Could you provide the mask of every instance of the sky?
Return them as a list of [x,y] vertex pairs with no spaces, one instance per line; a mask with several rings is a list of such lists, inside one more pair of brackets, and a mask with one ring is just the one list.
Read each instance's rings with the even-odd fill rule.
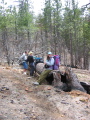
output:
[[[46,0],[31,0],[32,2],[35,15],[39,15],[37,14],[41,13],[41,9],[44,7],[43,2],[44,1]],[[80,7],[89,3],[90,3],[90,0],[75,0],[78,1],[79,4],[77,5]],[[19,1],[17,0],[3,0],[9,4],[7,5],[16,5],[18,3],[14,1]],[[65,0],[60,0],[63,2]],[[2,0],[0,0],[1,3]]]

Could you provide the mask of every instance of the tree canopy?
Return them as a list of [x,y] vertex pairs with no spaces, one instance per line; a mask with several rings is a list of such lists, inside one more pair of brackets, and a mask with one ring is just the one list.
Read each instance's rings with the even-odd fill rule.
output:
[[18,7],[12,6],[10,6],[6,7],[6,3],[4,3],[4,0],[2,0],[2,4],[0,6],[0,39],[1,59],[5,57],[8,62],[8,63],[17,56],[17,57],[25,50],[32,50],[35,52],[35,56],[36,55],[44,57],[47,52],[48,51],[52,51],[54,55],[55,54],[59,54],[61,56],[62,60],[62,64],[66,65],[75,66],[79,66],[84,69],[88,69],[90,56],[90,4],[88,4],[82,8],[78,8],[78,3],[74,0],[68,1],[70,0],[66,0],[65,7],[62,6],[62,4],[61,0],[45,0],[45,6],[42,11],[42,13],[37,16],[35,16],[33,11],[32,4],[30,0],[18,0]]

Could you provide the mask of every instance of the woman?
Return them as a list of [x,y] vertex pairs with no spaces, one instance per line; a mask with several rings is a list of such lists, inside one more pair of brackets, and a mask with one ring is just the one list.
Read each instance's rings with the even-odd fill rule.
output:
[[45,71],[42,72],[39,78],[38,82],[34,82],[35,86],[36,85],[42,84],[42,83],[46,78],[48,75],[53,69],[54,62],[54,58],[52,57],[52,53],[50,52],[48,52],[47,59],[45,63],[44,62],[45,67]]
[[30,76],[33,76],[35,70],[34,59],[32,54],[34,53],[31,51],[30,50],[29,55],[27,59],[27,62],[29,62],[30,70]]

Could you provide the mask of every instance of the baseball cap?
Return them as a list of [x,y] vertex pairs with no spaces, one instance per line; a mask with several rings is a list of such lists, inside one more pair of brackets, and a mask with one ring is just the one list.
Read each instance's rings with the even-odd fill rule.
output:
[[52,54],[52,52],[48,52],[48,54]]

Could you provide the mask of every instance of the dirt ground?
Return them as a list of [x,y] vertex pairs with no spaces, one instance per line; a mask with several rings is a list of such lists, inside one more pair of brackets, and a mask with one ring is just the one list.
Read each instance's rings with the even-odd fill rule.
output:
[[[90,95],[79,91],[74,91],[68,92],[60,91],[56,89],[52,86],[46,85],[42,85],[36,86],[32,84],[35,80],[36,82],[36,78],[32,78],[30,79],[29,80],[28,75],[23,75],[21,71],[23,71],[22,70],[18,68],[10,67],[0,66],[0,120],[90,120]],[[74,73],[76,73],[80,81],[85,81],[89,83],[90,83],[90,71],[78,69],[73,69]],[[64,68],[62,66],[60,69],[64,70]]]

